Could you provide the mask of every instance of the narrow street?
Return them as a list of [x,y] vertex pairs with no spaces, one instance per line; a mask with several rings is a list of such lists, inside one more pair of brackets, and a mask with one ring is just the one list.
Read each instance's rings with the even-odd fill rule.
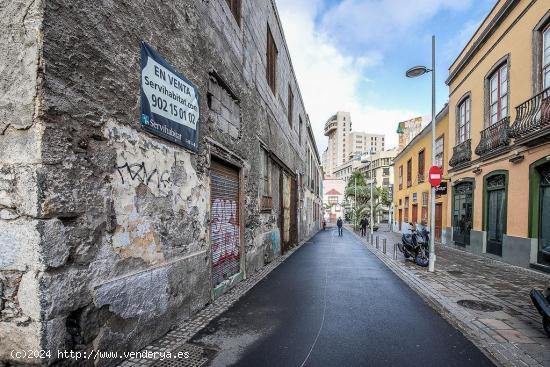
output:
[[236,365],[241,366],[415,366],[421,364],[425,366],[492,366],[491,361],[460,333],[444,320],[396,276],[347,230],[340,239],[333,228],[315,236],[226,312],[212,322],[190,341],[217,352],[211,361],[210,366]]

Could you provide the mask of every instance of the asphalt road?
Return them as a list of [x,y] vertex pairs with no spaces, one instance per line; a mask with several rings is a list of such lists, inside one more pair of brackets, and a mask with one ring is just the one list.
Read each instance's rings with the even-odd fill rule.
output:
[[314,237],[257,285],[231,308],[212,322],[191,340],[217,352],[210,362],[211,366],[387,366],[494,366],[487,357],[432,309],[413,291],[395,275],[349,232],[344,231],[344,237],[337,237],[336,231],[327,229]]

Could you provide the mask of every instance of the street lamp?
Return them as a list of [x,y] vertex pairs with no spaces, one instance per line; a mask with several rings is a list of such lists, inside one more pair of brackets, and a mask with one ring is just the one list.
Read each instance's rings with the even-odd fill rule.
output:
[[[410,78],[421,76],[429,72],[433,73],[432,74],[432,129],[432,153],[431,151],[432,166],[436,166],[435,157],[435,137],[436,133],[435,108],[436,103],[435,60],[435,34],[432,38],[432,65],[431,70],[424,66],[415,66],[406,71],[406,76]],[[435,230],[435,187],[432,186],[431,191],[431,198],[430,229],[429,260],[429,271],[434,273],[435,263],[435,244],[434,240]]]
[[[371,180],[370,187],[370,232],[372,236],[374,231],[373,228],[373,186],[374,182],[373,175],[373,151],[372,146],[369,150],[369,154],[370,160],[369,168]],[[364,163],[363,159],[361,163]]]

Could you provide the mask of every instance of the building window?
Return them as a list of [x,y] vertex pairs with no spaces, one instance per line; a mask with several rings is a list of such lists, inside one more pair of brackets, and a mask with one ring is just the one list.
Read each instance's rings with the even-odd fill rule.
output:
[[278,51],[273,36],[268,25],[267,30],[267,58],[266,75],[268,83],[271,89],[274,94],[276,93],[276,64],[278,55]]
[[299,129],[298,133],[299,139],[299,145],[302,145],[302,138],[303,122],[301,116],[299,116]]
[[403,188],[403,168],[402,164],[399,168],[399,190],[402,190]]
[[339,203],[338,196],[329,196],[328,198],[328,202],[330,205],[334,205]]
[[470,137],[470,127],[471,105],[471,101],[469,97],[468,97],[459,104],[458,109],[458,115],[457,138],[457,145],[469,139]]
[[543,34],[543,45],[542,66],[543,89],[550,88],[550,26],[548,26]]
[[291,128],[292,128],[293,114],[293,108],[294,96],[291,87],[289,83],[288,90],[288,121]]
[[435,162],[436,166],[439,166],[443,171],[444,159],[444,136],[442,135],[436,140],[435,155]]
[[390,169],[389,167],[385,167],[384,169],[383,167],[383,176],[389,176],[390,174]]
[[418,153],[418,183],[422,183],[424,182],[425,168],[425,151],[423,150]]
[[489,121],[491,125],[508,116],[508,66],[506,62],[494,72],[489,78]]
[[421,221],[424,223],[428,223],[428,213],[429,197],[429,193],[427,192],[423,192],[422,195],[422,204],[421,217]]
[[241,22],[241,0],[227,0],[227,3],[236,21],[240,28]]
[[407,187],[411,187],[412,185],[412,159],[409,159],[407,162]]
[[262,148],[261,151],[261,210],[272,210],[271,182],[271,164],[268,152]]

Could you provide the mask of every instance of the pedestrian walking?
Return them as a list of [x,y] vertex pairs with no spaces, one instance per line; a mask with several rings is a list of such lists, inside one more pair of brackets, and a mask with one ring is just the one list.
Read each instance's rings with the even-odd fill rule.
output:
[[366,236],[367,228],[369,224],[369,223],[368,219],[364,218],[361,221],[361,236]]
[[343,222],[340,216],[337,221],[338,232],[338,236],[343,236]]

